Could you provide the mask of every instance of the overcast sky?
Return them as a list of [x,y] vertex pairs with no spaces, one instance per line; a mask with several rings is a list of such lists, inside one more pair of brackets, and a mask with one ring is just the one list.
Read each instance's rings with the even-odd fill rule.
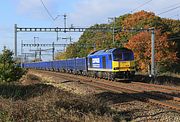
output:
[[[158,14],[172,8],[180,6],[180,0],[43,0],[45,5],[51,14],[53,18],[59,16],[55,21],[48,15],[40,0],[1,0],[0,3],[0,51],[3,47],[5,45],[12,50],[14,50],[14,24],[16,24],[20,27],[63,27],[63,14],[67,14],[67,26],[74,25],[74,27],[87,27],[94,24],[107,23],[108,21],[108,17],[112,17],[119,16],[124,14],[138,11],[142,10],[151,11]],[[35,33],[22,33],[18,35],[18,51],[20,54],[20,42],[22,39],[26,43],[32,43],[34,37],[39,37],[39,39],[36,39],[37,43],[51,43],[56,40],[56,34],[51,34],[47,33],[43,34]],[[180,8],[168,12],[159,16],[163,17],[176,19],[180,19]],[[59,36],[61,38],[72,36],[73,41],[77,41],[80,34],[70,33],[65,33],[67,34],[60,33]],[[55,43],[66,43],[66,41],[60,40]],[[143,4],[147,2],[144,6]]]

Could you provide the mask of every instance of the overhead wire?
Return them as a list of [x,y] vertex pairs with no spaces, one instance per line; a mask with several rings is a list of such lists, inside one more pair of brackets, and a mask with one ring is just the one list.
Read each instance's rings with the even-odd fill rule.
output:
[[147,4],[151,2],[153,0],[150,0],[146,1],[146,2],[142,4],[130,11],[130,13],[131,13],[141,7],[142,7]]
[[57,19],[57,18],[58,17],[54,18],[44,3],[43,0],[39,0],[41,1],[41,3],[46,11],[50,18],[54,21]]
[[180,8],[180,6],[176,6],[176,7],[169,9],[158,14],[156,15],[159,15],[167,13],[176,9]]
[[180,2],[177,3],[163,8],[161,9],[166,9],[176,6],[180,4]]

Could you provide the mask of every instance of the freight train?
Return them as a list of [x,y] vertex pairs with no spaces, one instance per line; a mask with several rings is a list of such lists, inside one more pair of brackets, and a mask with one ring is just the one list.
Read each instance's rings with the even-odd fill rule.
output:
[[62,72],[71,73],[79,75],[89,76],[97,78],[102,78],[110,80],[123,79],[132,79],[135,73],[135,71],[134,54],[132,50],[125,48],[111,48],[113,49],[108,49],[96,51],[91,53],[86,57],[82,58],[77,58],[62,60],[48,61],[36,62],[28,63],[24,63],[23,66],[25,68],[45,70],[56,71]]

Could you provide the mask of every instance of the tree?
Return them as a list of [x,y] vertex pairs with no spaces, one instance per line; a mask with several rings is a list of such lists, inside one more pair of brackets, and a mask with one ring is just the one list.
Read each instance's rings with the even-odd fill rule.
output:
[[154,14],[155,13],[143,11],[140,11],[133,14],[126,14],[119,17],[115,19],[117,21],[106,24],[97,24],[90,27],[91,28],[112,28],[115,23],[115,28],[120,28],[125,29],[128,31],[122,32],[116,32],[115,35],[115,42],[113,45],[112,36],[113,32],[95,32],[97,31],[92,32],[86,31],[81,35],[80,39],[76,42],[74,46],[68,46],[66,51],[63,56],[65,56],[65,58],[82,57],[87,56],[90,52],[94,51],[94,49],[91,45],[96,45],[96,50],[110,48],[119,47],[123,47],[125,46],[130,48],[134,50],[135,52],[136,57],[138,60],[139,68],[143,70],[143,71],[147,71],[147,66],[150,62],[151,56],[151,43],[151,37],[149,33],[148,32],[144,32],[140,33],[136,31],[129,31],[127,30],[132,28],[137,29],[144,28],[146,29],[154,27],[157,31],[155,37],[157,43],[156,44],[156,61],[160,67],[161,69],[165,67],[164,71],[169,71],[172,67],[173,64],[174,66],[173,70],[177,72],[180,72],[180,63],[177,63],[180,58],[180,30],[179,25],[180,27],[180,22],[179,20],[175,20],[164,18],[159,17]]
[[26,72],[21,68],[20,67],[18,64],[17,65],[13,59],[13,52],[12,52],[9,50],[5,48],[4,49],[2,54],[0,54],[0,82],[11,82],[16,81],[21,78],[21,76]]
[[[142,32],[132,37],[126,45],[126,47],[131,49],[134,51],[135,57],[136,60],[140,70],[144,71],[142,72],[147,72],[148,68],[148,64],[150,64],[151,54],[151,34],[148,32]],[[162,68],[171,68],[171,64],[172,64],[177,61],[178,58],[177,58],[174,46],[176,46],[172,43],[168,42],[168,34],[164,33],[162,34],[160,30],[158,30],[156,31],[155,32],[156,37],[155,42],[155,58],[156,64],[157,62],[161,69]]]

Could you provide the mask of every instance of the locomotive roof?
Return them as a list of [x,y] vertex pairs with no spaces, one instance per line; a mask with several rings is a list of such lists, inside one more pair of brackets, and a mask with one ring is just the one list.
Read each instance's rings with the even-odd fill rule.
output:
[[127,51],[132,51],[130,49],[124,48],[111,48],[113,49],[108,49],[95,51],[89,54],[88,56],[100,55],[111,54],[116,51],[122,52]]

